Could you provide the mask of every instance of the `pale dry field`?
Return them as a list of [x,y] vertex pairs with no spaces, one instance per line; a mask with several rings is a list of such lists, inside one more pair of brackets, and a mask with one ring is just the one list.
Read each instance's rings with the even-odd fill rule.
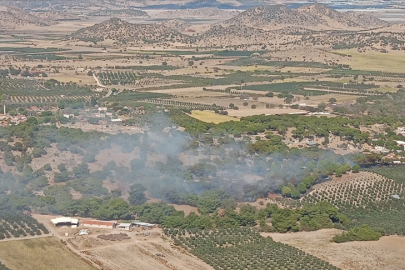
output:
[[290,108],[285,109],[277,108],[272,109],[262,108],[252,109],[248,108],[250,109],[234,110],[228,110],[228,114],[229,116],[242,117],[265,114],[266,115],[286,114],[291,113],[301,113],[306,112],[306,111],[294,109],[288,109]]
[[341,62],[347,64],[348,64],[354,69],[375,71],[379,71],[383,74],[385,72],[404,72],[405,58],[405,53],[402,51],[390,51],[389,53],[373,52],[360,53],[354,49],[349,50],[342,50],[336,51],[339,53],[353,56]]
[[342,232],[336,229],[322,229],[322,230],[311,232],[303,232],[282,234],[276,233],[263,233],[264,236],[270,236],[276,241],[291,245],[319,258],[327,261],[343,270],[394,270],[405,269],[405,237],[395,236],[388,236],[382,237],[379,241],[359,242],[350,242],[337,244],[330,241],[333,236]]
[[67,270],[92,270],[96,269],[91,266],[82,260],[62,244],[58,238],[54,237],[46,237],[41,238],[13,241],[0,241],[0,259],[6,266],[12,269],[48,270],[50,269]]
[[335,98],[337,101],[337,103],[350,102],[355,102],[358,97],[359,99],[359,96],[355,95],[343,95],[329,94],[325,94],[327,95],[312,96],[311,95],[310,100],[303,101],[309,105],[318,105],[318,104],[323,102],[328,103],[330,98]]
[[[115,270],[129,269],[134,270],[203,270],[211,270],[213,268],[201,261],[199,259],[183,250],[172,247],[170,243],[161,239],[145,240],[142,239],[131,243],[120,244],[93,249],[81,252],[84,257],[99,265],[103,265],[104,269]],[[159,257],[155,254],[162,254],[166,257]]]
[[171,204],[168,205],[172,205],[177,211],[184,211],[184,212],[186,216],[190,214],[191,213],[195,213],[199,215],[198,209],[199,208],[188,205]]
[[220,123],[230,121],[239,121],[239,119],[237,118],[224,115],[216,114],[215,112],[209,111],[191,111],[193,112],[189,115],[192,117],[204,122],[217,124]]

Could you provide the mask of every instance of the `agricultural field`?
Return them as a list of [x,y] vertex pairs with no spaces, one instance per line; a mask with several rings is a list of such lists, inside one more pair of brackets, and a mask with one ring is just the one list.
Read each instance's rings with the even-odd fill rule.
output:
[[40,81],[25,79],[0,79],[0,87],[2,90],[2,94],[13,96],[36,96],[38,97],[52,95],[77,96],[88,95],[92,94],[91,88],[87,87],[69,83],[63,83],[56,81],[49,80],[45,82],[44,81]]
[[339,269],[328,263],[291,246],[276,242],[270,237],[264,238],[257,232],[248,229],[232,228],[209,231],[168,229],[165,230],[166,235],[171,237],[176,245],[186,249],[214,268],[219,270],[254,269],[260,270],[271,269]]
[[359,175],[354,175],[345,179],[326,182],[317,186],[314,190],[304,197],[303,202],[314,203],[321,201],[326,201],[334,205],[340,209],[355,208],[368,208],[376,203],[380,203],[388,202],[393,200],[392,195],[398,195],[402,196],[404,193],[404,184],[398,183],[396,181],[374,173],[364,172],[360,172]]
[[225,115],[216,114],[215,112],[207,111],[195,111],[195,110],[191,112],[190,116],[204,122],[208,123],[212,123],[216,124],[229,121],[239,121],[239,119],[234,117],[232,117]]
[[323,229],[319,231],[291,233],[284,234],[278,233],[261,233],[264,237],[268,236],[272,237],[275,241],[290,245],[330,263],[338,267],[343,270],[369,270],[373,269],[396,270],[405,268],[405,263],[403,259],[405,255],[405,250],[403,247],[405,243],[405,237],[393,235],[391,236],[383,236],[379,241],[359,241],[342,243],[338,244],[331,242],[331,239],[342,231],[335,229]]
[[384,176],[388,178],[392,179],[399,183],[404,183],[405,185],[405,166],[375,166],[377,167],[372,167],[367,170],[373,172],[374,172]]
[[137,79],[137,75],[133,72],[126,72],[128,71],[123,72],[117,71],[119,72],[101,72],[96,75],[99,79],[100,81],[103,85],[133,85]]
[[401,73],[405,70],[403,68],[405,64],[405,56],[403,53],[391,52],[387,53],[377,52],[368,52],[360,53],[355,49],[351,49],[349,50],[337,50],[338,53],[344,55],[351,55],[348,60],[343,60],[342,62],[349,64],[353,69],[362,70],[378,71],[382,74],[390,72],[395,73]]
[[[134,238],[128,242],[118,243],[115,242],[93,248],[86,248],[87,250],[80,251],[80,255],[86,259],[98,265],[102,265],[104,269],[115,270],[129,269],[138,270],[171,270],[175,269],[182,270],[215,270],[210,265],[200,260],[191,254],[173,245],[166,239],[149,237],[147,238],[135,236],[131,233]],[[160,254],[163,256],[156,256]]]
[[2,211],[4,212],[0,212],[0,240],[8,238],[22,238],[28,236],[33,236],[37,235],[48,234],[48,231],[43,224],[40,223],[35,219],[29,216],[23,214],[6,212]]
[[[371,170],[378,172],[360,172],[359,175],[353,175],[341,180],[337,179],[314,186],[313,190],[300,200],[304,203],[316,203],[322,201],[326,201],[337,207],[352,220],[351,226],[366,224],[379,231],[384,235],[405,235],[405,214],[403,210],[405,203],[404,180],[402,172],[403,167],[395,167],[381,168],[377,167]],[[386,178],[389,176],[393,178]]]
[[0,241],[0,259],[5,265],[11,269],[24,269],[47,270],[51,269],[70,270],[96,270],[94,268],[82,260],[61,243],[59,239],[55,237],[43,237],[45,238],[28,239],[16,241]]

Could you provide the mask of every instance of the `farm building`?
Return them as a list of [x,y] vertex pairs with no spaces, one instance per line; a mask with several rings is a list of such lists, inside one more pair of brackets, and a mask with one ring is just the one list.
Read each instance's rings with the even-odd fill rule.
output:
[[121,223],[117,225],[117,228],[120,230],[125,230],[129,231],[133,226],[132,223]]
[[318,146],[318,143],[314,142],[307,142],[306,144],[311,147],[316,146]]
[[133,226],[140,228],[147,229],[151,229],[155,227],[156,225],[154,224],[142,222],[132,222]]
[[80,220],[68,217],[58,217],[60,218],[51,219],[51,221],[54,225],[58,227],[61,226],[71,226],[72,228],[76,228],[78,225]]
[[85,220],[81,222],[81,226],[84,227],[104,228],[111,229],[115,228],[117,224],[117,222],[113,221],[108,221],[90,220]]
[[110,121],[112,125],[121,125],[123,121],[121,120],[123,119],[118,118],[116,119],[111,119]]

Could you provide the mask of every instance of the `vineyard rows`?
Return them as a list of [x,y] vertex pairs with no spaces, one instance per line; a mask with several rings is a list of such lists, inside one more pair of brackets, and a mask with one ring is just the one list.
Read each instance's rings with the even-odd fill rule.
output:
[[275,270],[284,269],[304,269],[309,270],[314,269],[318,270],[325,269],[339,269],[330,264],[291,246],[273,241],[271,237],[264,238],[258,232],[242,228],[230,228],[211,231],[167,229],[163,231],[174,240],[175,245],[183,247],[208,264],[217,270],[240,270],[245,269],[266,270],[271,269]]
[[4,212],[0,212],[0,240],[7,238],[13,237],[17,238],[19,237],[32,236],[44,234],[48,234],[48,231],[43,224],[40,223],[35,219],[29,216],[23,214],[15,213]]
[[138,87],[153,86],[159,86],[184,83],[183,81],[170,79],[166,79],[157,77],[153,77],[137,78],[137,75],[133,72],[103,72],[96,75],[102,84],[107,86],[110,85],[118,85]]
[[119,71],[120,72],[103,72],[97,73],[97,76],[100,81],[103,85],[133,85],[137,79],[137,75],[133,72],[126,72],[128,71],[123,72]]
[[175,84],[181,84],[185,82],[178,80],[166,79],[160,78],[148,77],[138,80],[134,85],[135,87],[154,86],[159,86]]
[[[14,79],[0,78],[0,87],[2,94],[13,96],[30,96],[41,97],[61,95],[66,96],[85,96],[90,95],[93,93],[90,88],[84,86],[80,86],[75,84],[63,84],[61,83],[53,85],[52,83],[45,82],[33,80],[23,79]],[[44,85],[47,84],[47,87]]]
[[322,201],[326,201],[341,209],[358,208],[368,208],[376,203],[385,202],[393,200],[392,195],[402,195],[404,192],[404,185],[381,175],[375,173],[365,172],[360,172],[358,176],[353,179],[325,182],[315,187],[315,189],[306,196],[301,199],[303,203],[316,203]]
[[54,96],[10,96],[10,100],[14,103],[56,103],[61,100],[67,100],[65,99],[72,100],[88,100],[88,102],[91,98],[92,97],[88,95],[84,95],[82,96],[67,96],[69,97]]
[[405,78],[395,77],[379,76],[374,76],[374,80],[379,81],[384,81],[401,82],[405,82]]
[[159,99],[146,99],[144,100],[140,100],[140,102],[150,103],[155,104],[159,104],[169,106],[174,106],[179,107],[190,108],[196,110],[201,110],[199,109],[206,110],[214,110],[218,109],[220,110],[224,110],[227,108],[226,107],[203,104],[191,102],[185,102],[169,100]]

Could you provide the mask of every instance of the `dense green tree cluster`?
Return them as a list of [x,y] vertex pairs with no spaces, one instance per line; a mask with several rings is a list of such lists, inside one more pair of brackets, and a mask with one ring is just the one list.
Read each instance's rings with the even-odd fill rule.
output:
[[335,235],[332,240],[333,241],[337,243],[339,243],[351,241],[375,241],[380,239],[381,235],[381,233],[375,230],[374,230],[367,225],[364,225],[360,226],[356,226],[352,228],[348,231],[338,235]]
[[0,263],[0,270],[12,270],[7,267],[1,262]]

